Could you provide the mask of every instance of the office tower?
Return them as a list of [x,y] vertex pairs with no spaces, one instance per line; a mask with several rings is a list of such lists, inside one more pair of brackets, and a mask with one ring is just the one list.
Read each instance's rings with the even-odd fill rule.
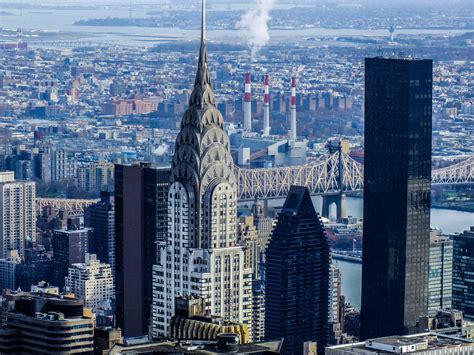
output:
[[84,300],[84,306],[88,308],[92,308],[94,312],[101,306],[108,303],[111,304],[115,297],[115,292],[111,268],[109,264],[101,263],[97,258],[95,254],[86,254],[85,263],[80,263],[72,264],[69,268],[68,274],[65,280],[65,287],[68,291],[77,295]]
[[59,181],[71,178],[73,175],[73,162],[69,158],[67,152],[63,149],[54,150],[51,154],[51,177],[53,181]]
[[465,231],[461,234],[452,236],[453,244],[453,282],[452,299],[453,307],[464,312],[464,316],[469,320],[474,320],[474,289],[472,286],[474,283],[474,226],[471,226],[470,231]]
[[154,268],[153,336],[158,337],[167,335],[170,319],[175,313],[175,297],[192,295],[205,299],[207,314],[217,316],[228,322],[251,325],[251,270],[244,268],[244,253],[242,247],[237,244],[236,234],[237,216],[237,182],[233,170],[233,160],[231,155],[229,139],[224,129],[223,117],[216,107],[216,100],[211,84],[207,58],[207,48],[205,42],[205,8],[203,0],[201,42],[198,67],[193,90],[189,104],[189,108],[184,115],[181,124],[181,130],[177,137],[172,167],[171,182],[169,193],[169,231],[167,243],[160,244],[160,258]]
[[38,152],[38,153],[34,155],[34,165],[35,177],[45,183],[50,183],[51,181],[51,156],[49,153],[43,152]]
[[256,278],[252,280],[252,338],[254,342],[264,341],[265,337],[265,295],[264,278]]
[[97,191],[108,190],[111,188],[113,179],[113,164],[104,161],[95,162],[85,163],[77,167],[77,183],[78,187],[84,190],[89,191]]
[[275,221],[274,218],[268,216],[267,208],[262,208],[257,199],[256,199],[252,207],[252,215],[254,220],[254,224],[257,230],[258,238],[258,243],[260,250],[264,252],[266,250],[269,240],[271,234],[273,230]]
[[244,268],[252,270],[252,274],[254,278],[258,277],[259,273],[260,249],[258,243],[258,234],[256,228],[254,224],[253,216],[252,215],[248,216],[240,216],[237,227],[237,243],[244,247]]
[[329,289],[330,285],[329,272],[330,258],[328,241],[321,221],[314,208],[308,189],[304,187],[292,186],[280,213],[266,253],[265,295],[266,299],[265,322],[265,338],[270,339],[285,339],[283,345],[285,354],[301,354],[303,350],[303,344],[307,341],[317,341],[319,351],[323,351],[327,343],[329,310]]
[[0,353],[24,354],[79,353],[87,354],[93,352],[94,320],[92,312],[86,310],[83,305],[83,301],[77,298],[63,297],[57,295],[25,292],[6,294],[7,299],[14,303],[14,308],[4,314],[5,320],[5,325],[0,332]]
[[53,274],[54,284],[62,289],[65,283],[65,278],[68,274],[68,269],[72,264],[85,262],[86,255],[89,251],[89,247],[92,229],[83,227],[83,217],[72,217],[67,219],[67,228],[64,230],[54,230],[52,238],[53,255]]
[[15,251],[10,251],[8,257],[0,260],[0,292],[7,289],[16,290],[17,286],[17,277],[16,277],[18,270],[18,266],[21,260],[18,255],[18,250],[13,250]]
[[364,223],[361,322],[361,335],[363,339],[399,334],[406,334],[412,331],[419,317],[427,313],[430,211],[432,96],[432,60],[399,59],[378,57],[365,59],[365,151],[364,174]]
[[113,275],[114,275],[115,265],[115,207],[109,191],[102,191],[100,201],[87,207],[85,211],[85,226],[92,228],[91,251],[97,255],[98,260],[111,266]]
[[36,218],[35,199],[36,195],[34,182],[15,181],[13,172],[0,172],[0,258],[4,258],[8,257],[10,251],[17,250],[20,257],[23,257],[26,241],[36,241]]
[[34,247],[25,249],[24,257],[21,263],[17,267],[16,273],[17,281],[17,286],[23,290],[29,290],[33,284],[34,285],[41,281],[53,283],[53,262],[50,254],[47,253],[44,246],[40,245],[35,245]]
[[341,291],[342,282],[341,273],[339,269],[334,266],[334,264],[330,264],[330,283],[329,302],[330,306],[329,311],[329,334],[330,338],[328,342],[332,344],[336,344],[339,343],[343,332],[344,332],[344,305],[345,299],[342,295],[342,289]]
[[452,308],[453,262],[453,242],[449,237],[440,235],[439,231],[431,231],[430,239],[428,285],[428,315],[435,315],[439,310]]
[[170,174],[170,169],[153,169],[149,163],[140,163],[136,165],[115,165],[115,268],[116,306],[117,326],[121,328],[125,337],[136,336],[148,334],[152,296],[152,266],[156,261],[156,243],[165,237],[167,229],[167,198]]

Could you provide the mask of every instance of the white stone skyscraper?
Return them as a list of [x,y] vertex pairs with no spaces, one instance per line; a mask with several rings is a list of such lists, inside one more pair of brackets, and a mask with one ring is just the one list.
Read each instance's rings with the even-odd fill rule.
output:
[[0,259],[7,258],[11,251],[18,251],[19,257],[23,257],[24,253],[25,245],[27,241],[36,241],[36,210],[35,206],[36,186],[35,182],[19,181],[14,180],[14,172],[0,172]]
[[86,254],[85,259],[85,263],[75,263],[69,267],[68,274],[65,278],[65,286],[67,290],[81,297],[84,301],[84,306],[92,308],[95,313],[99,307],[107,303],[111,303],[115,299],[114,288],[111,265],[102,263],[97,259],[95,254]]
[[216,108],[216,99],[211,85],[208,67],[208,57],[205,39],[205,0],[202,2],[202,24],[199,60],[193,91],[190,98],[189,107],[182,119],[180,132],[177,137],[169,191],[169,217],[168,240],[160,246],[159,259],[153,269],[153,292],[152,325],[154,338],[167,335],[169,330],[169,320],[174,314],[176,296],[193,295],[201,297],[205,300],[206,311],[209,315],[220,316],[225,321],[251,324],[251,296],[251,269],[245,269],[243,248],[237,244],[236,232],[237,218],[237,185],[234,173],[229,139],[224,130],[224,123],[222,115]]

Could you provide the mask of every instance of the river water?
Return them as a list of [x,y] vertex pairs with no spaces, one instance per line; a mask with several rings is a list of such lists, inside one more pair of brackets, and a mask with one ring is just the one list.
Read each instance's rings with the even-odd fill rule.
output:
[[[445,209],[431,209],[431,226],[441,229],[446,234],[460,233],[469,229],[471,225],[474,225],[474,213]],[[342,281],[342,292],[346,297],[346,301],[360,309],[361,295],[361,280],[362,264],[338,260],[333,261],[341,271]],[[363,198],[347,197],[347,215],[363,219]],[[322,204],[322,198],[319,196],[313,196],[312,199],[316,210],[321,214]],[[281,206],[284,201],[281,199],[269,201],[269,206]]]
[[[136,46],[151,46],[157,43],[165,41],[197,40],[200,36],[199,25],[200,18],[196,15],[196,29],[192,30],[175,27],[161,28],[163,27],[149,28],[126,26],[121,27],[97,26],[77,26],[73,25],[75,21],[96,18],[129,18],[129,12],[125,9],[109,8],[111,9],[90,9],[86,10],[78,9],[71,10],[61,9],[50,9],[43,11],[25,9],[21,11],[17,9],[6,9],[11,15],[0,15],[0,28],[15,29],[19,28],[57,32],[69,32],[84,40]],[[286,40],[291,37],[293,41],[302,41],[310,37],[319,38],[323,37],[356,36],[387,37],[387,29],[360,30],[348,28],[344,29],[308,28],[306,29],[278,29],[270,30],[271,43],[277,43]],[[239,30],[218,30],[208,29],[208,39],[232,43],[242,39]],[[429,29],[397,29],[397,35],[413,34],[442,34],[447,35],[467,32],[463,30]],[[147,12],[151,10],[158,10],[162,8],[158,6],[147,9],[137,9],[132,13],[135,18],[148,17]],[[36,38],[27,38],[31,42]]]
[[[439,228],[446,234],[460,233],[470,228],[474,223],[474,213],[458,211],[446,209],[431,209],[431,226]],[[353,263],[345,261],[335,260],[333,261],[341,271],[342,281],[342,292],[346,297],[346,301],[360,309],[361,295],[361,281],[362,265],[357,263]],[[348,215],[363,218],[363,198],[348,198],[347,203]],[[319,199],[315,199],[316,204],[317,203]]]

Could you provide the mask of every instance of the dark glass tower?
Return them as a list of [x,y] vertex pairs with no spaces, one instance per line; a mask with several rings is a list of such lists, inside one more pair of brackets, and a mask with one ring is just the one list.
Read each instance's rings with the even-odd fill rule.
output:
[[330,258],[328,241],[321,221],[314,208],[308,189],[303,187],[292,186],[279,216],[267,250],[266,285],[265,338],[270,339],[280,339],[284,337],[283,348],[283,354],[302,354],[304,341],[317,341],[319,353],[324,353],[328,331],[329,270]]
[[161,240],[166,232],[167,212],[167,197],[170,175],[170,169],[153,169],[148,162],[135,165],[115,165],[115,228],[116,232],[115,245],[115,273],[117,326],[121,328],[125,336],[130,337],[148,334],[148,328],[150,324],[152,295],[152,267],[156,262],[156,243]]
[[420,316],[427,313],[428,268],[429,254],[432,106],[432,60],[423,60],[379,58],[365,59],[365,128],[363,266],[362,285],[361,339],[409,333]]
[[91,244],[93,253],[97,255],[98,260],[104,263],[110,264],[113,270],[115,267],[115,210],[113,201],[110,196],[110,192],[106,191],[101,191],[101,201],[88,207],[85,212],[85,226],[92,228],[92,235],[93,235]]
[[474,226],[471,226],[469,231],[465,231],[459,235],[453,235],[452,238],[454,243],[453,254],[453,291],[453,307],[464,312],[464,317],[470,320],[474,319],[474,243]]

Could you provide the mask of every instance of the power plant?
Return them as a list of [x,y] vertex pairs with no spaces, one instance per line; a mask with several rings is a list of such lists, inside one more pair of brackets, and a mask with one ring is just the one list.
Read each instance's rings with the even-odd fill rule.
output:
[[263,80],[263,128],[260,135],[256,130],[252,131],[252,103],[251,80],[251,73],[247,72],[245,76],[245,88],[243,106],[243,128],[228,126],[228,133],[236,156],[235,160],[239,166],[258,167],[269,167],[301,165],[306,163],[307,149],[307,141],[297,141],[297,118],[296,77],[291,77],[290,128],[287,134],[273,135],[271,133],[270,121],[271,117],[270,74],[265,74]]
[[263,123],[263,136],[269,136],[270,134],[270,102],[269,81],[269,76],[267,73],[264,78],[264,103],[263,112],[264,110],[263,116],[264,114]]
[[252,110],[251,103],[252,99],[251,92],[251,75],[250,73],[246,73],[245,80],[245,85],[244,106],[244,131],[247,132],[251,132],[252,130]]

